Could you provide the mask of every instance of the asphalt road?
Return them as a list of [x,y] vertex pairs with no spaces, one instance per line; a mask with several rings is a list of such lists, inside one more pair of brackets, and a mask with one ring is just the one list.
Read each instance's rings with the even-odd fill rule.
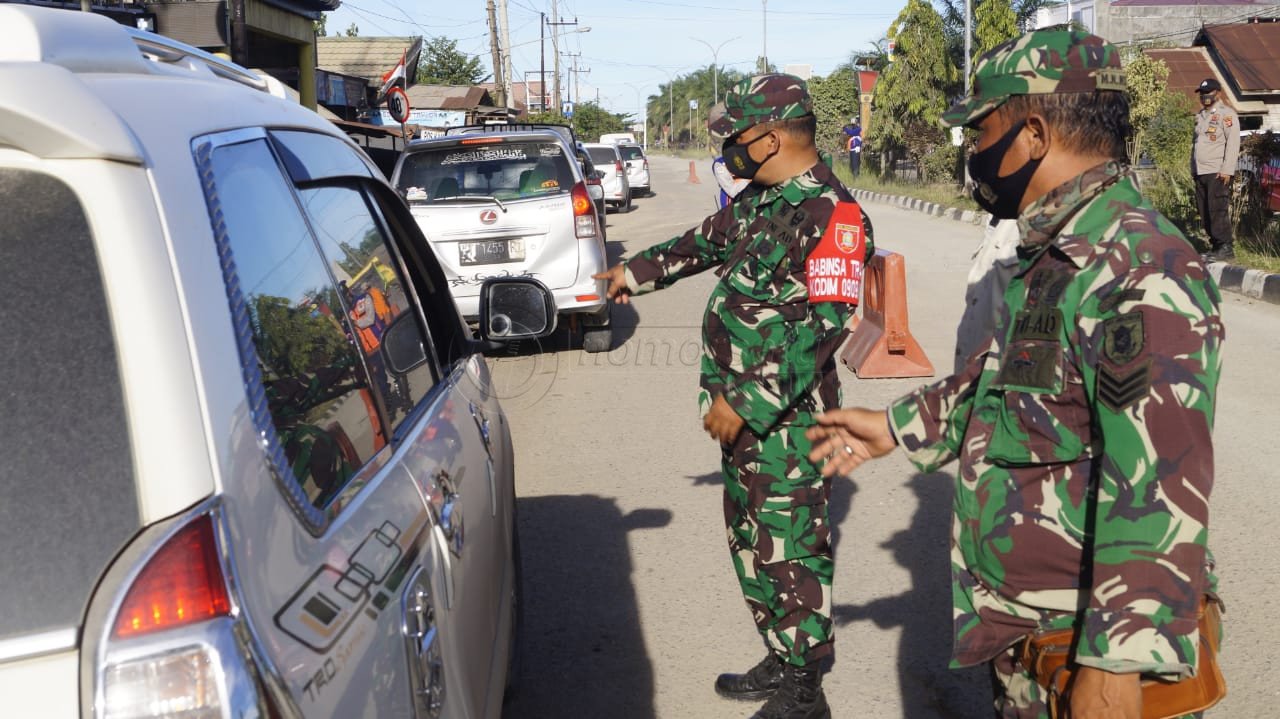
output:
[[[521,637],[522,677],[504,716],[534,718],[748,717],[757,705],[721,700],[711,688],[717,672],[745,670],[764,655],[729,564],[722,523],[718,447],[703,432],[696,402],[700,315],[714,279],[709,272],[616,310],[614,348],[609,354],[585,355],[563,333],[548,340],[543,350],[492,361],[515,438],[519,525],[524,558],[525,622]],[[837,658],[824,683],[835,717],[967,718],[989,716],[989,683],[984,669],[948,670],[950,600],[947,575],[950,485],[947,475],[920,475],[899,453],[869,465],[834,487],[831,514],[838,533],[836,578]],[[1223,302],[1227,339],[1215,442],[1218,456],[1211,531],[1226,603],[1227,637],[1223,660],[1230,695],[1209,717],[1275,717],[1280,699],[1280,567],[1274,555],[1280,544],[1279,422],[1280,307],[1230,295]],[[979,228],[882,205],[870,204],[877,245],[906,256],[912,331],[940,372],[948,372],[969,257],[981,237]],[[655,196],[637,199],[633,213],[608,215],[611,257],[622,257],[676,235],[713,210],[714,184],[706,161],[696,164],[701,184],[690,184],[688,161],[652,158]],[[845,403],[880,406],[918,384],[918,380],[860,380],[842,367]]]

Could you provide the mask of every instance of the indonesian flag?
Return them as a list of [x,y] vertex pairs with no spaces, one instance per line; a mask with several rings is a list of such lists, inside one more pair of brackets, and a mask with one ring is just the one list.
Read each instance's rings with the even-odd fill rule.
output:
[[375,105],[379,105],[384,101],[386,94],[392,87],[399,86],[406,89],[411,83],[407,73],[407,68],[411,65],[416,67],[418,57],[421,51],[422,39],[418,38],[412,46],[404,51],[400,60],[395,66],[381,77],[381,84]]

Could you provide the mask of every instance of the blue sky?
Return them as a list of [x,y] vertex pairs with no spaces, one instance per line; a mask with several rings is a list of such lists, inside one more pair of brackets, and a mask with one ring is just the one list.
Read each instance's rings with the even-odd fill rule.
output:
[[[764,0],[668,0],[558,0],[560,19],[591,28],[590,32],[571,32],[575,26],[561,27],[560,52],[582,53],[578,65],[591,70],[580,74],[580,96],[583,101],[599,98],[601,105],[615,112],[638,112],[641,102],[670,77],[711,65],[715,48],[720,66],[750,71],[766,42],[769,60],[780,68],[788,64],[811,64],[815,74],[823,75],[882,36],[903,6],[906,0]],[[485,0],[457,0],[451,4],[405,0],[344,0],[340,9],[328,15],[327,28],[333,35],[356,23],[361,35],[441,35],[457,40],[460,51],[479,56],[487,69],[490,64]],[[539,66],[539,12],[550,13],[550,0],[508,0],[514,77],[535,80]],[[553,65],[550,37],[546,42],[548,86]]]

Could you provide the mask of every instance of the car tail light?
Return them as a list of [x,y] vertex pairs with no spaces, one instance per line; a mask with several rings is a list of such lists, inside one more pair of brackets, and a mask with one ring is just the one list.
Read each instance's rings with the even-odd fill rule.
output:
[[596,220],[593,203],[587,190],[585,182],[579,182],[573,186],[571,194],[573,211],[575,222],[575,233],[578,238],[588,238],[595,237],[597,233]]
[[647,160],[647,158],[646,157],[643,161],[643,170],[647,172],[649,169],[649,164]]
[[230,603],[214,536],[212,520],[209,515],[202,515],[175,534],[155,553],[134,580],[117,615],[112,634],[114,639],[129,638],[211,619],[230,614]]
[[618,173],[623,174],[625,173],[625,169],[623,164],[621,160],[615,160],[615,168]]
[[222,693],[216,667],[208,651],[200,647],[191,647],[178,651],[110,666],[105,675],[104,700],[104,719],[149,719],[161,717],[180,717],[184,719],[219,719],[222,715]]

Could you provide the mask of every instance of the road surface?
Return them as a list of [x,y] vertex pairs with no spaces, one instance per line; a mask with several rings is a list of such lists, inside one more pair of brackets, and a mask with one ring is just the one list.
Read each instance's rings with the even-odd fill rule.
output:
[[[613,352],[588,356],[554,336],[540,352],[492,360],[515,438],[519,522],[525,575],[525,626],[520,640],[523,674],[504,717],[643,719],[648,717],[714,719],[750,716],[758,704],[720,700],[711,687],[717,672],[745,670],[764,656],[729,563],[722,522],[718,447],[702,431],[696,400],[700,317],[714,278],[709,272],[616,310]],[[950,481],[945,474],[922,476],[897,453],[834,485],[831,511],[836,537],[837,658],[824,683],[835,717],[969,718],[990,716],[988,680],[984,669],[948,670],[950,608],[947,571]],[[1223,660],[1230,695],[1209,717],[1273,717],[1280,699],[1280,561],[1280,481],[1280,411],[1280,307],[1228,294],[1222,306],[1228,334],[1216,432],[1217,472],[1211,528],[1226,604],[1227,639]],[[939,372],[948,372],[969,259],[980,238],[980,228],[878,204],[868,204],[878,245],[906,256],[911,328]],[[702,184],[689,184],[688,160],[651,158],[655,196],[637,199],[633,213],[608,215],[611,258],[623,257],[680,233],[711,211],[715,186],[706,161],[695,168]],[[842,367],[846,403],[878,407],[918,384],[918,380],[860,380]]]

